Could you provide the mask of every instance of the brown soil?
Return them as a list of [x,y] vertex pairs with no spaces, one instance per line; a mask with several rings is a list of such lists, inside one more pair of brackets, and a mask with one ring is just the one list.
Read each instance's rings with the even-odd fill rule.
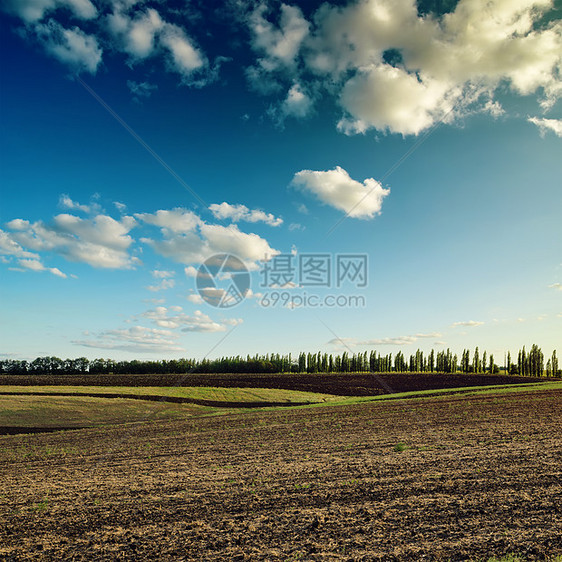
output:
[[198,386],[256,388],[272,388],[355,396],[366,396],[379,394],[461,387],[529,383],[555,379],[498,375],[472,374],[416,373],[339,373],[293,374],[279,373],[281,374],[220,374],[146,375],[0,375],[0,385],[34,385],[97,386]]
[[459,396],[419,401],[394,401],[347,406],[265,411],[36,435],[0,436],[0,559],[25,560],[416,560],[487,560],[488,556],[515,553],[534,561],[562,553],[562,390],[491,396]]

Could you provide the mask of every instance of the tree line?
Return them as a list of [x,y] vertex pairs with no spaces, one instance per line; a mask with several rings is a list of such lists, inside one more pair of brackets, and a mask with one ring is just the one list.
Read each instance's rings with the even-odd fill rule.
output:
[[236,373],[299,373],[396,372],[467,373],[496,374],[502,371],[512,375],[535,376],[562,376],[555,349],[547,360],[539,347],[534,344],[528,351],[523,347],[518,353],[516,361],[512,359],[510,351],[505,355],[503,369],[498,365],[493,355],[476,347],[472,353],[466,348],[459,357],[450,350],[436,352],[432,349],[427,355],[419,349],[407,358],[401,351],[394,354],[381,355],[375,351],[356,353],[344,352],[336,355],[325,353],[300,353],[295,357],[290,354],[269,354],[244,357],[240,355],[215,359],[186,359],[118,361],[100,358],[91,360],[84,357],[64,360],[54,356],[39,357],[31,361],[8,359],[0,360],[0,374],[133,374]]

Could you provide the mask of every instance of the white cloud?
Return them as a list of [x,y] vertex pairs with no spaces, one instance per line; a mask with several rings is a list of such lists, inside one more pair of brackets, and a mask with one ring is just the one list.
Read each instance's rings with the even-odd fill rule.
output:
[[163,280],[159,283],[160,284],[147,286],[146,289],[153,292],[157,292],[169,289],[174,287],[175,285],[175,280],[171,279],[161,279]]
[[281,4],[280,10],[279,27],[277,28],[265,18],[267,10],[266,4],[260,4],[249,17],[249,25],[253,36],[252,47],[265,56],[257,61],[259,66],[267,71],[271,71],[280,67],[289,67],[293,66],[302,42],[309,32],[309,24],[304,18],[299,7]]
[[211,255],[219,253],[230,253],[235,255],[252,267],[259,261],[278,254],[278,251],[270,247],[267,241],[256,234],[252,233],[244,233],[240,231],[236,225],[229,225],[227,228],[220,225],[212,225],[206,224],[201,226],[201,233]]
[[557,290],[562,291],[562,283],[554,283],[552,284],[551,284],[547,287]]
[[[38,259],[38,254],[25,250],[22,246],[12,239],[10,234],[0,229],[0,254],[5,255],[10,255],[21,258]],[[7,224],[8,228],[14,228],[22,222],[28,222],[17,219]],[[15,225],[12,227],[8,226],[11,224]]]
[[271,226],[278,226],[284,223],[282,219],[271,214],[260,210],[251,210],[243,204],[232,205],[224,202],[220,204],[212,204],[208,207],[217,219],[229,219],[234,222],[243,221],[254,223],[259,222],[263,222]]
[[476,327],[484,324],[484,322],[480,321],[475,321],[472,320],[468,321],[463,321],[455,322],[450,326],[455,327],[461,326],[466,327]]
[[101,332],[91,340],[84,340],[72,341],[73,344],[94,348],[128,351],[131,352],[152,352],[156,353],[169,352],[181,352],[185,351],[177,342],[179,336],[168,330],[149,328],[137,325],[126,329],[121,329],[109,330]]
[[189,267],[184,268],[185,275],[188,277],[196,277],[198,272],[198,271],[195,267],[191,266],[187,266]]
[[[207,224],[193,214],[188,215],[166,211],[159,211],[153,215],[134,215],[140,220],[162,227],[163,239],[155,240],[151,238],[141,238],[142,242],[152,247],[155,252],[178,263],[188,264],[201,263],[214,254],[227,253],[233,254],[245,262],[246,266],[251,269],[257,269],[257,262],[271,256],[280,253],[271,247],[265,239],[256,234],[240,232],[237,225],[233,224],[227,226]],[[194,272],[187,267],[185,273],[189,276]]]
[[265,18],[266,8],[261,4],[248,19],[248,26],[253,37],[252,47],[262,56],[248,71],[253,87],[266,93],[276,93],[288,84],[298,84],[302,91],[320,88],[338,100],[344,112],[338,128],[349,134],[375,129],[404,135],[419,134],[441,120],[450,121],[478,111],[497,116],[504,111],[493,96],[500,87],[519,95],[537,95],[543,109],[549,109],[562,95],[562,84],[559,77],[562,66],[562,20],[542,18],[553,6],[552,0],[460,0],[453,11],[444,15],[419,14],[416,0],[364,0],[343,6],[325,3],[313,14],[310,25],[299,10],[283,6],[279,25],[275,26]]
[[67,8],[71,10],[74,16],[85,20],[95,18],[97,14],[95,6],[88,0],[6,0],[3,9],[9,13],[16,15],[28,23],[36,22],[42,19],[48,13],[56,10],[59,8]]
[[204,302],[203,298],[198,294],[192,293],[194,294],[190,294],[185,298],[190,302],[196,304],[203,304]]
[[162,228],[164,233],[168,232],[179,233],[186,233],[194,231],[198,225],[203,221],[194,213],[188,210],[181,208],[176,208],[172,210],[159,210],[153,214],[146,213],[134,214],[135,218],[149,224]]
[[93,213],[101,213],[101,207],[97,202],[92,202],[88,205],[80,204],[74,201],[66,194],[62,194],[59,198],[59,206],[67,209],[74,210],[78,210],[88,214]]
[[66,29],[57,22],[51,19],[45,24],[36,24],[33,31],[44,46],[46,51],[63,63],[68,65],[77,72],[86,71],[94,75],[102,59],[102,51],[95,36],[87,34],[77,27],[70,29]]
[[139,12],[135,17],[129,17],[123,10],[119,9],[109,15],[107,19],[109,29],[120,42],[122,50],[128,54],[134,59],[143,59],[153,55],[155,48],[155,36],[164,26],[164,22],[157,11],[154,9],[149,9],[143,12]]
[[20,267],[34,271],[38,271],[39,272],[43,271],[47,271],[56,276],[63,278],[67,278],[67,275],[62,272],[57,268],[50,268],[45,266],[40,260],[36,259],[19,259],[18,263]]
[[421,339],[433,339],[442,337],[442,333],[437,332],[431,333],[418,333],[414,335],[410,335],[371,339],[367,340],[358,340],[354,338],[335,338],[329,341],[328,344],[338,346],[352,347],[361,346],[390,345],[397,345],[405,346],[410,345]]
[[151,273],[153,277],[157,278],[158,279],[166,279],[171,278],[175,276],[175,272],[173,271],[159,270],[153,270]]
[[542,136],[546,134],[547,131],[550,131],[557,135],[557,136],[562,137],[562,119],[551,119],[543,118],[531,117],[527,120],[532,123],[538,127]]
[[306,93],[298,83],[294,83],[290,88],[285,99],[282,104],[281,109],[283,116],[291,116],[299,118],[306,117],[311,111],[313,104],[311,97]]
[[[222,332],[227,330],[228,326],[235,326],[243,321],[239,319],[227,319],[220,322],[213,321],[209,316],[197,310],[191,316],[183,312],[182,307],[173,307],[167,308],[163,306],[159,306],[142,314],[142,316],[152,321],[161,328],[178,329],[185,332]],[[169,313],[172,309],[172,314]]]
[[[186,33],[183,28],[165,21],[157,10],[152,8],[137,12],[134,16],[129,15],[122,5],[118,7],[107,19],[109,29],[120,43],[122,50],[131,56],[132,61],[145,59],[159,53],[166,54],[167,65],[169,70],[179,73],[182,77],[182,82],[190,84],[193,73],[208,67],[208,62],[203,52],[195,46],[193,41]],[[129,87],[137,97],[148,97],[154,87],[146,82],[139,84],[129,80]]]
[[183,30],[177,26],[171,24],[167,24],[161,38],[161,44],[170,52],[170,67],[184,77],[189,78],[193,72],[207,65],[207,61],[201,51],[195,47],[193,43]]
[[361,70],[345,84],[339,101],[350,116],[341,120],[338,124],[338,128],[347,133],[362,133],[371,128],[383,131],[389,131],[406,135],[419,133],[444,117],[452,108],[447,95],[448,88],[446,83],[428,79],[421,81],[414,75],[401,69],[380,63]]
[[55,216],[51,224],[46,224],[41,221],[33,223],[20,219],[11,220],[6,226],[14,231],[6,234],[9,240],[5,242],[9,248],[18,250],[13,244],[36,252],[47,251],[52,251],[64,257],[70,261],[83,262],[95,267],[103,268],[126,269],[131,268],[139,261],[128,254],[128,250],[134,240],[128,233],[137,224],[132,217],[125,216],[119,221],[105,215],[100,215],[86,220],[70,214],[60,214]]
[[312,193],[323,202],[345,212],[349,217],[364,219],[372,218],[381,212],[383,199],[390,193],[390,189],[384,189],[381,184],[372,178],[365,179],[363,183],[353,180],[343,168],[337,166],[334,170],[322,171],[303,170],[295,174],[291,184],[301,189]]
[[423,334],[425,333],[418,333],[414,335],[401,336],[395,337],[390,337],[379,339],[373,339],[359,342],[360,345],[365,345],[369,346],[376,345],[409,345],[416,342],[420,339],[433,339],[442,337],[442,334],[437,332]]

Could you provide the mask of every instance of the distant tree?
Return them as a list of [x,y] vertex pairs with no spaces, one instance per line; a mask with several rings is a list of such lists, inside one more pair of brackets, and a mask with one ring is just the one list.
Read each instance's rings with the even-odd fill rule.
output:
[[473,367],[472,369],[474,373],[479,373],[480,371],[480,363],[478,345],[475,349],[473,357]]

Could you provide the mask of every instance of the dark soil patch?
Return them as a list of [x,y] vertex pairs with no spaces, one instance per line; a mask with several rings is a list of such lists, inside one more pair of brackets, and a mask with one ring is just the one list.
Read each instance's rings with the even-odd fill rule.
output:
[[528,377],[474,374],[390,373],[377,374],[369,373],[345,374],[329,373],[331,374],[217,374],[153,375],[41,375],[25,376],[21,375],[7,376],[0,376],[0,385],[126,386],[197,386],[286,389],[341,395],[364,396],[392,393],[473,386],[489,386],[506,384],[533,383],[551,379]]
[[255,412],[36,435],[0,437],[0,558],[19,560],[395,560],[483,560],[515,552],[527,560],[543,560],[562,553],[562,390],[498,395],[457,396],[419,401],[390,401],[341,406]]

